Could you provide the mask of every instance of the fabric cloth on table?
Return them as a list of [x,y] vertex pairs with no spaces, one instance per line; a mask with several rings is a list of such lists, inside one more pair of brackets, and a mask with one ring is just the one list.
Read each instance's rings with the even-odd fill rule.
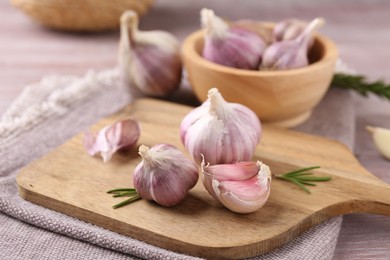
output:
[[[0,122],[0,212],[0,259],[123,259],[127,258],[162,259],[197,259],[194,257],[188,256],[157,247],[110,231],[34,204],[24,200],[18,194],[15,179],[19,169],[52,150],[74,135],[86,129],[98,120],[119,110],[133,100],[128,90],[121,86],[117,69],[113,69],[100,72],[89,72],[84,77],[64,76],[49,76],[33,86],[29,86],[10,107]],[[355,118],[353,102],[353,98],[350,92],[338,89],[331,89],[308,121],[296,128],[296,130],[328,137],[339,141],[353,148]],[[334,251],[342,220],[342,217],[335,217],[314,227],[285,245],[271,252],[254,258],[255,259],[331,259]],[[337,117],[330,117],[331,114],[337,114]]]

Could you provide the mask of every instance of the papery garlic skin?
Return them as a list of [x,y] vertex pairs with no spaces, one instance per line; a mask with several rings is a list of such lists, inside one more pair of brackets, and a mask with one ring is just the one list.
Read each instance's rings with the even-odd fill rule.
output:
[[89,154],[92,156],[96,155],[98,152],[102,157],[104,162],[108,162],[116,151],[131,149],[137,142],[140,136],[140,126],[137,120],[131,119],[127,119],[125,120],[119,121],[105,127],[96,134],[89,130],[84,132],[83,143]]
[[287,40],[276,42],[270,45],[265,51],[263,57],[262,63],[259,69],[266,70],[282,70],[298,68],[306,66],[309,64],[308,54],[307,53],[309,42],[311,38],[311,34],[319,27],[324,23],[324,19],[320,18],[316,18],[310,23],[298,37],[292,40]]
[[142,162],[138,164],[133,173],[133,184],[139,194],[143,199],[152,200],[163,206],[170,207],[179,204],[186,196],[189,190],[194,187],[197,182],[199,174],[197,165],[192,161],[184,156],[182,152],[174,146],[166,144],[160,144],[149,148],[143,144],[139,148],[139,153],[142,158]]
[[182,66],[179,49],[180,48],[178,40],[170,33],[163,31],[140,31],[138,28],[138,15],[133,11],[126,11],[121,18],[121,31],[119,51],[119,64],[122,80],[125,85],[131,87],[135,87],[144,94],[155,96],[164,96],[168,95],[178,88],[181,80]]
[[[231,211],[239,213],[250,213],[256,211],[262,207],[268,199],[270,193],[271,179],[271,172],[268,166],[258,161],[256,162],[245,162],[246,166],[234,164],[216,165],[211,166],[207,165],[203,161],[201,165],[202,173],[202,181],[207,191],[222,204]],[[253,175],[252,167],[256,167],[257,172]],[[236,170],[236,175],[230,174]],[[214,169],[211,171],[210,167]],[[243,168],[240,170],[236,169]]]
[[201,10],[201,23],[205,31],[204,44],[202,55],[205,59],[221,65],[242,69],[254,70],[257,69],[260,64],[262,55],[265,48],[265,44],[261,37],[255,33],[238,27],[229,27],[229,25],[219,17],[215,15],[213,11],[205,8]]
[[251,160],[261,137],[262,130],[260,121],[255,113],[247,107],[243,105],[235,103],[229,103],[224,100],[220,92],[215,88],[211,88],[208,93],[208,98],[201,106],[194,109],[185,116],[180,125],[180,134],[181,140],[188,152],[197,163],[201,163],[201,154],[203,154],[210,164],[220,164]]
[[373,140],[375,145],[378,150],[382,155],[384,157],[389,160],[390,160],[390,129],[389,129],[378,127],[367,126],[366,128],[372,135]]

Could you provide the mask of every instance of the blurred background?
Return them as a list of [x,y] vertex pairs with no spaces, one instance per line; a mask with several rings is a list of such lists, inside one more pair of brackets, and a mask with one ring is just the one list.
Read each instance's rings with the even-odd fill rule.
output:
[[[182,40],[187,35],[200,27],[199,10],[203,7],[214,9],[217,14],[232,20],[246,18],[269,21],[277,21],[292,17],[309,20],[322,15],[326,20],[326,24],[319,31],[334,40],[339,48],[341,58],[350,66],[371,79],[382,78],[390,82],[389,67],[390,63],[390,1],[380,0],[350,0],[338,1],[282,0],[267,1],[247,0],[238,2],[233,0],[191,1],[167,0],[155,0],[154,5],[141,19],[140,29],[163,29],[173,33]],[[46,28],[33,21],[26,15],[6,0],[0,0],[0,16],[2,20],[0,27],[0,116],[16,96],[21,92],[25,85],[38,81],[46,74],[71,74],[82,75],[90,68],[98,70],[116,66],[119,34],[117,30],[100,33],[79,33],[61,32]],[[16,2],[30,2],[20,0]]]

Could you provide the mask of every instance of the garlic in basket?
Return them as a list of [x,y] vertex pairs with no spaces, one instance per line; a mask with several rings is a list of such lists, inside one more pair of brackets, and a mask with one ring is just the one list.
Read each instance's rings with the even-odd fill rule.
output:
[[265,48],[265,44],[261,37],[255,33],[238,27],[229,27],[229,25],[219,17],[215,15],[213,11],[208,9],[201,9],[201,21],[202,25],[205,30],[205,39],[202,56],[206,59],[225,66],[243,69],[249,69],[253,70],[257,69],[260,63],[263,52]]
[[134,87],[141,91],[142,93],[153,96],[166,96],[176,89],[179,85],[181,78],[182,65],[179,50],[179,44],[176,38],[170,33],[163,31],[140,31],[138,28],[138,17],[135,12],[131,10],[124,12],[121,18],[121,31],[119,51],[119,65],[121,73],[121,80],[125,85],[130,87],[135,91]]
[[261,134],[261,124],[256,114],[246,106],[235,103],[229,103],[224,100],[220,92],[215,88],[208,90],[208,99],[200,106],[194,109],[185,116],[180,125],[180,137],[188,152],[197,163],[201,163],[201,154],[203,154],[209,163],[213,164],[226,163],[231,163],[251,160],[256,147],[260,140]]
[[243,162],[231,164],[205,165],[204,157],[201,166],[203,183],[207,191],[227,208],[233,212],[242,213],[248,213],[256,211],[264,205],[268,199],[270,193],[271,181],[271,172],[268,166],[258,161],[256,162]]
[[114,153],[120,150],[124,150],[131,149],[135,145],[139,138],[140,134],[140,128],[139,124],[136,120],[132,119],[126,119],[107,126],[100,130],[98,134],[93,133],[89,130],[84,132],[83,143],[89,154],[93,156],[99,152],[102,157],[104,162],[109,161]]
[[192,161],[184,156],[184,155],[180,150],[173,146],[168,144],[160,144],[149,148],[143,144],[139,148],[139,153],[142,157],[142,161],[136,168],[133,174],[133,184],[137,192],[143,199],[152,200],[163,206],[170,207],[178,204],[184,199],[190,189],[194,187],[197,182],[199,174],[197,165]]
[[307,52],[309,42],[312,36],[311,35],[314,31],[324,23],[324,19],[320,18],[316,18],[308,25],[298,37],[292,40],[287,40],[275,42],[268,47],[265,51],[263,57],[262,63],[260,69],[273,70],[281,70],[297,68],[303,67],[308,65],[309,63]]

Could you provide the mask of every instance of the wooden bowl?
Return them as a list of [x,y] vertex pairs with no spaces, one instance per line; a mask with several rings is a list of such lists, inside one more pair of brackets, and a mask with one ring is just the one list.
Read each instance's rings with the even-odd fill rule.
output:
[[322,99],[330,85],[333,75],[338,52],[334,43],[325,37],[316,34],[314,45],[309,53],[310,65],[299,69],[272,71],[256,71],[237,69],[224,66],[208,61],[201,56],[204,34],[202,30],[193,33],[186,38],[182,46],[182,54],[185,67],[188,73],[190,83],[196,95],[202,102],[206,100],[208,90],[213,87],[217,87],[227,101],[244,104],[253,110],[263,122],[286,127],[293,127],[303,122],[310,117],[312,110]]
[[119,19],[122,13],[126,10],[132,9],[140,15],[144,14],[150,8],[154,1],[155,0],[120,0],[116,1],[100,0],[68,0],[64,1],[58,0],[11,0],[12,4],[14,5],[38,22],[48,27],[61,30],[76,31],[100,31],[112,29],[119,27]]

